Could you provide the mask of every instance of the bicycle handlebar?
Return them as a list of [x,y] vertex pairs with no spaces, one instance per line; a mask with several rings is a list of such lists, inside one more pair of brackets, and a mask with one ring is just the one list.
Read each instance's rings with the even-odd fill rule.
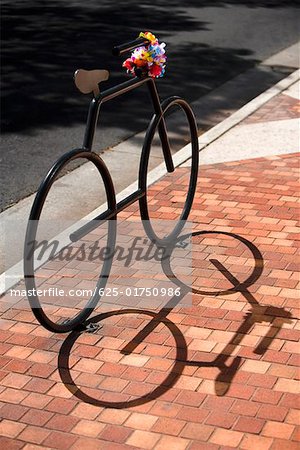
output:
[[140,46],[149,44],[150,41],[144,38],[140,38],[140,37],[136,39],[123,44],[118,45],[113,47],[112,52],[114,56],[120,56],[120,55],[133,49]]

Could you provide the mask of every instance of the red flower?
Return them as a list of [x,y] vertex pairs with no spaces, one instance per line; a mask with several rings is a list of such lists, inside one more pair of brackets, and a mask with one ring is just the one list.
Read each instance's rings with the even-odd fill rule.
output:
[[150,68],[149,73],[150,71],[150,76],[155,77],[159,77],[160,73],[161,75],[162,69],[162,68],[156,64],[153,64]]
[[124,66],[127,70],[132,71],[134,66],[134,65],[131,59],[129,58],[127,59],[123,62],[123,68]]

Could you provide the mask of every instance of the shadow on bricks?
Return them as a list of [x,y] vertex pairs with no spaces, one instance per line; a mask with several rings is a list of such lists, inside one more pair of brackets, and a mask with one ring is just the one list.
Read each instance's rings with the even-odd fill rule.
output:
[[[150,321],[143,329],[139,331],[133,339],[120,350],[121,354],[129,355],[161,324],[165,325],[174,338],[176,345],[176,349],[173,366],[165,378],[154,390],[138,397],[131,398],[124,401],[109,401],[104,398],[95,398],[78,387],[71,374],[70,358],[73,347],[83,330],[74,331],[65,339],[59,352],[58,363],[59,374],[66,388],[75,396],[84,402],[101,407],[122,409],[141,405],[158,398],[172,388],[183,372],[185,366],[204,367],[215,367],[220,370],[215,380],[215,392],[217,396],[225,396],[244,359],[240,355],[232,356],[245,335],[249,333],[255,324],[263,323],[269,323],[270,327],[266,334],[258,343],[253,352],[258,355],[263,355],[268,349],[280,331],[284,324],[291,323],[292,316],[290,312],[282,308],[265,305],[260,305],[248,288],[258,280],[262,274],[264,266],[264,262],[261,252],[253,243],[241,236],[229,232],[211,231],[199,231],[179,237],[175,244],[169,247],[168,257],[162,259],[162,267],[164,272],[173,283],[181,288],[179,297],[175,296],[158,312],[138,309],[122,309],[118,311],[112,311],[100,314],[88,320],[85,325],[97,324],[107,318],[112,316],[132,314],[143,314],[150,317]],[[240,293],[249,304],[250,310],[244,315],[244,319],[241,323],[231,339],[222,351],[211,361],[197,361],[188,359],[188,346],[185,338],[181,331],[167,316],[180,302],[185,295],[190,292],[204,296],[222,296],[234,293]],[[246,246],[252,255],[254,263],[252,271],[246,280],[242,282],[235,277],[221,262],[215,259],[209,260],[213,265],[232,286],[226,290],[214,291],[206,291],[193,288],[188,286],[177,277],[172,270],[171,257],[173,250],[178,244],[184,246],[184,241],[207,234],[216,234],[231,237]],[[276,326],[272,323],[276,317]]]

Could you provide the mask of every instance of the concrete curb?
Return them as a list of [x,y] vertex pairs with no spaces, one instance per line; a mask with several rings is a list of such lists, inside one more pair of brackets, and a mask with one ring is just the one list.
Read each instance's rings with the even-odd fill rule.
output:
[[[300,70],[298,69],[287,77],[276,84],[252,100],[232,115],[215,126],[199,137],[199,150],[202,150],[216,140],[233,128],[246,118],[257,110],[263,105],[280,93],[288,88],[300,78]],[[0,295],[2,295],[9,289],[20,281],[24,277],[19,274],[23,272],[23,261],[21,260],[16,264],[5,272],[0,275]],[[191,147],[189,143],[173,156],[175,168],[189,160],[191,152]],[[149,173],[149,182],[153,183],[163,176],[167,173],[164,163],[161,163]],[[137,186],[136,181],[117,194],[117,201],[119,201],[136,190]],[[98,215],[102,212],[105,205],[102,205],[81,219],[87,221]],[[8,275],[7,271],[13,279],[6,281]]]

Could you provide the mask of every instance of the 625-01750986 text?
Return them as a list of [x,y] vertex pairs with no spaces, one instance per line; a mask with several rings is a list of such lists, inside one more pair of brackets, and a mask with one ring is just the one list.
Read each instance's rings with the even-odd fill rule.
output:
[[[172,297],[174,296],[179,297],[181,293],[180,288],[168,287],[126,287],[120,288],[115,287],[111,288],[100,288],[98,293],[102,296],[111,297],[117,297],[124,294],[127,297]],[[95,294],[95,290],[83,289],[70,289],[66,290],[55,287],[50,287],[46,289],[33,289],[29,290],[23,289],[9,289],[10,296],[14,297],[33,296],[37,295],[41,297],[83,297]]]

